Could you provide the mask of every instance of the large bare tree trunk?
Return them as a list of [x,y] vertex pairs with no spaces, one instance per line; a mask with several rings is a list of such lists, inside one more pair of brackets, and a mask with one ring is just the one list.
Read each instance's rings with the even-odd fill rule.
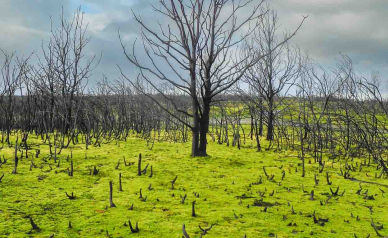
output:
[[199,140],[199,120],[200,120],[198,111],[198,107],[197,102],[195,98],[192,98],[193,116],[192,136],[192,154],[191,152],[192,157],[194,157],[198,156]]
[[204,106],[202,115],[200,123],[200,139],[199,152],[199,156],[207,156],[207,134],[209,126],[210,112],[210,100],[206,99],[204,99]]

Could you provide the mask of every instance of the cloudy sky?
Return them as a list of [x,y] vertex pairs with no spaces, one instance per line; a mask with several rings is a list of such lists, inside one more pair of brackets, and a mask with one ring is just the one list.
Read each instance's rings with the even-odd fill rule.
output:
[[[155,20],[157,16],[151,9],[151,4],[157,5],[159,0],[4,0],[0,0],[0,48],[11,52],[16,51],[18,55],[26,55],[33,51],[40,55],[42,40],[45,44],[50,38],[50,15],[52,15],[54,26],[58,23],[58,17],[63,5],[66,16],[70,18],[79,5],[85,13],[85,22],[89,23],[89,34],[92,38],[84,55],[89,56],[103,52],[103,58],[98,66],[89,82],[96,82],[104,73],[111,81],[119,76],[118,64],[130,75],[134,75],[136,70],[124,57],[117,34],[119,27],[124,40],[130,44],[138,36],[140,27],[134,22],[131,10],[142,16],[143,20],[151,26],[158,27]],[[302,15],[310,15],[296,37],[292,39],[292,44],[297,44],[304,51],[308,51],[311,56],[326,67],[333,66],[336,58],[340,58],[339,52],[350,55],[359,72],[366,76],[377,69],[385,80],[388,73],[388,0],[267,0],[271,7],[278,11],[279,20],[282,24],[280,30],[294,30],[302,19]],[[4,59],[0,55],[0,62]]]

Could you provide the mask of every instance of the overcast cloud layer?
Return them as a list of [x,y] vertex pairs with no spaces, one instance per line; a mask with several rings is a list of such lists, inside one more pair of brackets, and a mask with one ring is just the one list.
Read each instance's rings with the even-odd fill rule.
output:
[[[103,52],[103,58],[89,81],[93,83],[99,80],[104,73],[110,80],[118,79],[119,71],[116,65],[120,65],[129,75],[135,75],[137,71],[124,57],[117,34],[119,27],[123,38],[129,46],[138,35],[140,30],[138,25],[134,22],[131,9],[137,14],[140,14],[145,22],[156,27],[155,14],[151,8],[151,4],[158,4],[158,0],[16,0],[0,0],[0,48],[9,51],[16,51],[18,55],[26,55],[35,50],[39,55],[42,42],[47,42],[50,38],[50,15],[53,15],[54,27],[63,6],[66,16],[70,18],[79,5],[85,13],[85,22],[89,23],[89,34],[92,38],[85,55],[89,56]],[[379,70],[383,79],[387,79],[388,69],[388,12],[388,0],[324,0],[268,0],[269,5],[278,11],[279,20],[282,24],[281,29],[291,31],[295,29],[302,19],[302,15],[310,15],[296,37],[292,39],[292,44],[297,44],[303,51],[307,51],[316,60],[327,67],[335,64],[335,58],[340,58],[339,52],[350,55],[357,69],[365,76],[369,75],[372,70]],[[0,55],[0,64],[3,59]]]

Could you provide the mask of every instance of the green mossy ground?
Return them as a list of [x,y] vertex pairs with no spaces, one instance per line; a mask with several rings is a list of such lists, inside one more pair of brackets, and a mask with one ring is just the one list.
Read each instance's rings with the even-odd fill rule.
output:
[[[52,159],[45,163],[42,159],[48,154],[48,146],[40,146],[41,154],[38,158],[23,158],[19,165],[17,175],[11,174],[13,167],[13,148],[3,148],[0,153],[4,155],[8,162],[0,167],[0,175],[5,174],[0,185],[0,237],[49,237],[52,233],[57,237],[106,237],[107,230],[112,237],[182,237],[182,226],[184,222],[191,237],[200,237],[199,225],[206,227],[215,224],[205,237],[256,237],[352,237],[377,236],[369,221],[372,217],[377,225],[385,224],[380,234],[388,235],[388,195],[383,193],[380,188],[388,193],[388,188],[372,184],[362,184],[361,196],[356,194],[360,186],[358,182],[345,180],[339,171],[339,163],[326,162],[324,173],[318,173],[318,163],[306,164],[306,177],[302,179],[300,162],[296,151],[280,152],[263,151],[259,153],[255,152],[254,145],[249,142],[240,150],[213,142],[209,142],[209,158],[190,158],[190,143],[182,144],[162,142],[156,142],[152,150],[148,149],[146,142],[140,139],[131,138],[126,142],[103,144],[99,147],[90,146],[88,150],[75,146],[73,150],[74,174],[73,178],[66,173],[71,163],[65,159],[70,153],[70,149],[64,150],[59,156],[61,164],[58,169]],[[375,179],[376,165],[363,168],[361,172],[352,172],[351,175],[360,180],[372,181],[388,185],[388,181],[383,179]],[[137,176],[137,164],[139,152],[143,154],[143,167],[149,163],[153,168],[153,177],[149,178],[150,166],[145,176]],[[258,191],[264,192],[263,201],[275,205],[270,207],[264,212],[264,207],[253,206],[255,200],[261,200]],[[109,208],[109,181],[113,181],[114,191],[113,198],[116,208]],[[123,225],[129,221],[139,223],[140,233],[132,234],[128,226]],[[338,185],[340,194],[346,189],[344,196],[335,196],[326,203],[331,187],[334,191]],[[328,222],[323,226],[315,224],[311,216],[315,210],[316,218],[329,218]],[[97,176],[89,175],[89,168],[95,165],[101,170]],[[28,216],[41,228],[40,232],[32,231]],[[191,217],[191,203],[195,199],[197,217]],[[123,191],[119,192],[118,173],[122,174]],[[263,165],[269,175],[275,175],[273,181],[269,181],[264,174]],[[366,190],[376,200],[366,200],[363,194]],[[325,175],[326,170],[330,173],[331,186],[327,185]],[[69,200],[64,192],[76,194],[76,200]],[[171,180],[178,176],[174,190],[171,190]],[[38,167],[28,171],[32,159]],[[142,201],[139,197],[139,189],[148,200]],[[136,163],[130,166],[124,166],[123,155],[127,162]],[[314,174],[318,175],[319,185],[315,187]],[[315,200],[310,200],[311,189],[315,191]],[[187,193],[185,204],[180,204],[181,198]],[[359,164],[362,160],[355,159],[351,164]],[[260,180],[262,176],[262,184],[252,185]],[[70,220],[74,228],[67,228]],[[30,138],[29,142],[42,143]],[[120,158],[119,170],[115,168]],[[133,203],[135,210],[128,210]],[[241,199],[237,196],[254,197]],[[281,179],[283,169],[286,177]],[[292,205],[296,214],[291,214]],[[199,193],[199,198],[195,197],[194,192]],[[147,190],[151,183],[153,190]],[[368,207],[373,207],[372,214]]]

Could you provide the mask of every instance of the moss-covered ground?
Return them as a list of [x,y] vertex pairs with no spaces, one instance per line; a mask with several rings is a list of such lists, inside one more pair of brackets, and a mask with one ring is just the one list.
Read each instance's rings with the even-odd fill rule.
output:
[[[301,174],[302,168],[296,151],[275,152],[271,151],[256,152],[253,144],[247,143],[240,150],[213,142],[209,142],[209,157],[190,158],[190,143],[185,144],[162,142],[156,142],[151,151],[144,140],[130,137],[126,142],[103,144],[99,147],[90,146],[87,151],[82,145],[73,147],[74,176],[68,176],[67,170],[70,166],[70,149],[65,150],[59,155],[60,167],[51,159],[44,160],[48,154],[48,146],[40,145],[41,153],[38,159],[31,155],[20,161],[17,174],[12,174],[13,164],[13,148],[4,147],[0,152],[8,162],[0,167],[0,176],[5,173],[0,185],[0,237],[48,237],[53,234],[57,237],[108,237],[138,237],[182,237],[182,225],[185,224],[187,232],[191,237],[200,237],[201,231],[198,226],[207,228],[214,224],[212,228],[204,237],[289,237],[356,237],[377,236],[371,224],[372,217],[376,226],[384,225],[379,234],[388,235],[388,187],[388,180],[375,178],[376,165],[363,166],[360,173],[359,166],[365,160],[361,159],[348,160],[348,164],[358,168],[350,174],[357,179],[386,185],[362,183],[362,190],[357,194],[361,183],[344,178],[340,171],[340,164],[326,159],[326,166],[321,174],[318,170],[319,165],[310,158],[306,158],[306,177],[302,178]],[[137,164],[139,153],[142,153],[143,163],[142,169],[149,163],[146,175],[137,176]],[[117,207],[109,208],[109,181],[113,181],[113,201]],[[139,225],[140,233],[132,233],[127,225],[129,220]],[[97,175],[90,175],[90,170],[95,164],[100,171]],[[40,230],[32,230],[29,217],[39,226]],[[191,216],[192,201],[195,201],[196,218]],[[119,191],[119,173],[121,173],[123,191]],[[329,172],[331,185],[327,184],[325,171]],[[65,192],[76,195],[76,199],[69,199]],[[329,219],[314,223],[313,212],[317,219]],[[173,189],[171,189],[171,181],[178,176]],[[335,192],[339,185],[338,195],[332,195],[330,188]],[[181,196],[187,195],[185,202],[181,205]],[[33,137],[29,142],[43,143]],[[32,159],[37,167],[29,169]],[[124,166],[124,156],[131,166]],[[310,200],[310,193],[314,189],[314,199]],[[318,186],[313,178],[315,174],[319,180]],[[140,188],[145,199],[139,198]],[[149,177],[151,165],[153,170],[153,176]],[[342,161],[341,169],[345,168],[345,161]],[[264,166],[270,179],[264,173]],[[73,228],[68,228],[70,220]],[[283,170],[285,175],[282,180]],[[133,205],[133,210],[128,209]]]

